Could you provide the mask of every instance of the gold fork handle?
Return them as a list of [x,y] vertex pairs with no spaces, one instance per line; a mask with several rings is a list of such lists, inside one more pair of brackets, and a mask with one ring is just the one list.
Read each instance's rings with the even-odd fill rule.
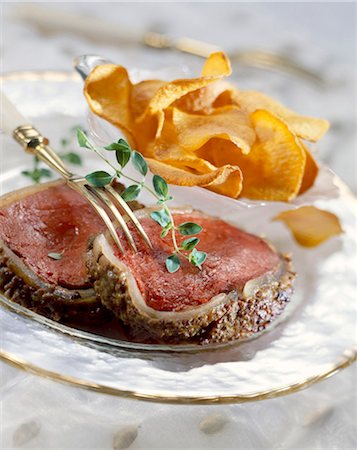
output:
[[64,178],[67,180],[71,179],[73,175],[63,163],[61,159],[53,150],[49,145],[49,140],[41,135],[33,126],[29,125],[18,126],[13,132],[13,135],[16,141],[20,143],[24,147],[25,151],[35,156],[56,171]]

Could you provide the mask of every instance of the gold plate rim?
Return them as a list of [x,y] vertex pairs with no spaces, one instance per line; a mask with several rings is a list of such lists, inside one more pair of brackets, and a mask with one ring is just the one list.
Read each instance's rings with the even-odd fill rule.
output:
[[238,394],[230,396],[210,396],[202,397],[180,396],[164,396],[152,394],[146,394],[136,391],[124,390],[86,381],[78,378],[69,376],[46,370],[15,357],[4,351],[0,351],[0,359],[12,366],[32,374],[40,376],[44,378],[54,380],[63,384],[79,387],[87,390],[114,396],[138,400],[158,403],[177,404],[195,404],[199,405],[220,404],[245,403],[275,398],[294,393],[307,388],[316,383],[330,378],[357,361],[357,350],[344,351],[344,358],[337,364],[332,366],[327,370],[321,374],[310,377],[298,383],[270,390],[254,393],[242,395]]
[[[11,366],[29,373],[36,375],[68,385],[74,386],[88,390],[109,395],[137,400],[160,403],[175,404],[195,404],[199,405],[243,403],[275,398],[294,393],[307,388],[319,382],[330,378],[357,361],[357,349],[352,349],[344,351],[340,361],[322,373],[310,377],[300,382],[270,390],[250,393],[244,395],[238,394],[227,396],[222,395],[218,396],[194,397],[186,396],[164,396],[152,394],[146,394],[136,391],[124,390],[90,382],[74,377],[47,370],[27,362],[5,351],[0,350],[0,359]],[[81,81],[80,77],[76,72],[62,71],[49,71],[16,71],[10,72],[0,75],[0,82],[17,81],[39,81],[44,80],[61,82],[68,81]]]

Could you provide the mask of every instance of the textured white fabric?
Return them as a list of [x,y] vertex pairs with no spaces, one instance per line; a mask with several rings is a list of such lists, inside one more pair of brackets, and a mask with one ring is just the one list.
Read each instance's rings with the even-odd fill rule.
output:
[[[221,449],[225,448],[244,449],[349,449],[356,448],[355,426],[357,417],[356,404],[357,398],[354,386],[357,373],[356,364],[333,378],[300,392],[286,397],[241,405],[201,406],[162,405],[116,398],[63,385],[2,365],[2,383],[1,387],[2,407],[2,448],[13,448],[15,442],[22,436],[21,448],[44,449],[112,449],[113,436],[128,426],[138,427],[138,436],[130,448],[137,449],[196,449]],[[200,430],[200,422],[211,415],[222,415],[226,422],[222,429],[213,434],[206,434]],[[25,432],[18,431],[27,424]]]
[[[112,397],[60,384],[23,372],[1,363],[1,448],[66,449],[107,449],[123,447],[135,438],[130,448],[155,448],[318,449],[356,449],[357,399],[355,389],[356,365],[333,378],[299,393],[282,398],[241,405],[209,406],[183,406],[154,404]],[[355,165],[356,139],[355,135],[356,113],[355,56],[356,4],[304,4],[168,3],[67,3],[47,5],[90,14],[137,29],[155,29],[175,35],[186,35],[216,43],[230,50],[237,48],[262,48],[284,52],[324,74],[331,88],[320,94],[306,86],[305,95],[294,95],[287,84],[286,93],[291,101],[291,106],[309,114],[329,118],[332,122],[331,134],[319,146],[322,158],[357,192]],[[155,69],[163,65],[192,64],[193,59],[183,54],[165,53],[165,57],[153,50],[95,44],[75,35],[42,35],[31,26],[15,22],[11,17],[14,8],[20,5],[1,5],[1,51],[3,71],[34,70],[69,70],[73,56],[85,53],[97,53],[128,66]],[[282,92],[281,83],[267,75],[267,82],[254,88]],[[206,434],[216,428],[216,433]]]

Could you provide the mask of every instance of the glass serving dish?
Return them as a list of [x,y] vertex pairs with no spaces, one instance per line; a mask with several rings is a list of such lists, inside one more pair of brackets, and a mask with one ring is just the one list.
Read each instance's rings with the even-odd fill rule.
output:
[[[294,267],[298,274],[293,298],[287,310],[271,329],[244,342],[205,346],[191,345],[159,345],[141,344],[108,337],[56,323],[26,309],[1,296],[1,357],[12,364],[48,377],[107,393],[160,402],[195,403],[239,402],[264,399],[293,392],[332,375],[356,360],[356,286],[357,282],[356,245],[356,200],[341,181],[324,166],[314,187],[291,204],[275,202],[253,202],[229,199],[199,188],[171,187],[177,205],[189,205],[210,214],[219,216],[253,233],[265,235],[281,252],[292,252]],[[118,132],[90,116],[87,121],[87,108],[82,93],[82,83],[79,76],[63,72],[49,72],[35,73],[25,72],[3,76],[2,87],[9,97],[51,141],[55,149],[71,127],[78,125],[90,126],[93,135],[97,141],[120,137]],[[345,233],[309,250],[298,246],[282,223],[271,221],[278,212],[308,203],[333,212],[340,218]],[[0,181],[2,194],[26,185],[29,181],[20,173],[31,166],[31,158],[9,138],[0,135],[2,154]],[[86,161],[80,170],[83,174],[102,167],[97,158],[89,152],[82,155]],[[142,196],[143,203],[150,204],[149,198]]]

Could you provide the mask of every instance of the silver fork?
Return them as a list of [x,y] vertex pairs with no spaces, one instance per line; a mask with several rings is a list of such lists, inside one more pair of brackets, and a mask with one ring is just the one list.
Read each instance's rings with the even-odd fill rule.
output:
[[86,179],[70,172],[61,159],[49,145],[49,140],[40,133],[24,118],[4,94],[0,90],[0,101],[1,105],[0,112],[0,125],[2,129],[24,147],[25,151],[35,156],[53,169],[64,178],[68,186],[80,193],[92,206],[97,213],[102,219],[107,227],[114,241],[124,255],[124,248],[115,229],[115,225],[112,221],[108,212],[110,212],[122,229],[132,249],[137,253],[137,248],[126,221],[120,210],[131,220],[148,246],[152,248],[150,240],[142,226],[130,208],[118,193],[114,190],[112,186],[100,187],[91,186]]

